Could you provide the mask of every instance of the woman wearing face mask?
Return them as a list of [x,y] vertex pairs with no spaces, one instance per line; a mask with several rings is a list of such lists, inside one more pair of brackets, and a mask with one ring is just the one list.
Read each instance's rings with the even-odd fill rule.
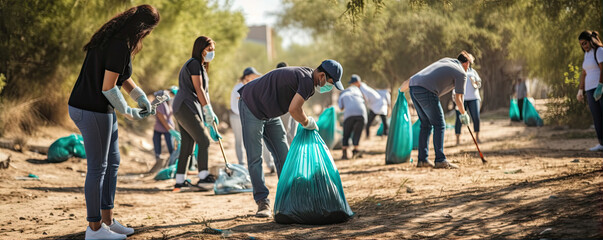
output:
[[597,32],[595,31],[585,31],[580,34],[578,39],[582,49],[585,54],[583,64],[582,66],[583,70],[580,77],[580,84],[577,99],[580,101],[584,101],[584,93],[586,93],[587,100],[593,119],[596,133],[598,140],[598,144],[588,150],[593,151],[603,151],[603,101],[601,99],[603,84],[603,62],[603,46]]
[[[134,233],[134,229],[125,227],[113,219],[113,211],[118,169],[120,164],[120,156],[118,142],[118,127],[115,110],[131,119],[142,119],[155,112],[145,94],[135,83],[131,78],[132,72],[131,58],[142,48],[142,39],[148,35],[160,21],[158,10],[149,5],[141,5],[129,9],[119,14],[103,25],[83,48],[87,53],[79,76],[74,86],[69,99],[69,115],[82,134],[87,158],[87,171],[84,189],[89,226],[85,233],[85,239],[125,239],[127,235]],[[121,92],[120,87],[129,93],[130,97],[138,102],[138,108],[130,108]]]
[[262,139],[274,157],[274,162],[276,166],[277,175],[279,176],[288,152],[288,145],[285,131],[280,116],[289,112],[292,118],[303,125],[304,129],[313,130],[317,129],[315,120],[311,117],[307,117],[302,108],[303,104],[317,91],[321,93],[330,91],[334,86],[340,90],[344,90],[340,81],[343,69],[339,63],[333,60],[324,60],[317,69],[306,67],[286,67],[275,69],[259,78],[244,85],[240,90],[239,111],[243,132],[243,140],[247,155],[248,167],[253,188],[253,197],[258,206],[257,217],[269,217],[271,214],[268,197],[269,191],[264,182],[262,164]]
[[[179,158],[176,174],[176,183],[174,188],[174,192],[179,192],[183,188],[194,187],[201,190],[211,190],[215,181],[215,176],[209,174],[208,167],[208,150],[210,142],[204,127],[208,127],[211,137],[215,142],[222,138],[213,127],[215,123],[217,127],[218,119],[213,110],[209,101],[209,80],[207,72],[209,69],[209,63],[214,58],[215,42],[209,37],[201,36],[195,40],[192,53],[192,57],[185,63],[180,72],[179,77],[179,89],[174,99],[173,106],[174,117],[176,118],[181,136],[181,145]],[[198,144],[198,157],[197,155],[199,174],[198,172],[199,181],[194,186],[190,181],[186,180],[186,171],[188,168],[189,158],[192,154],[193,150],[193,146],[195,142]]]

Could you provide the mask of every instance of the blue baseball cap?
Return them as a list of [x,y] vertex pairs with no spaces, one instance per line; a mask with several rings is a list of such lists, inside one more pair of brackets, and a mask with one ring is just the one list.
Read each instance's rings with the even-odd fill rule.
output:
[[356,74],[353,74],[351,77],[351,81],[350,79],[349,84],[357,82],[360,82],[361,80],[360,76]]
[[248,67],[244,70],[243,75],[241,78],[242,78],[248,75],[252,74],[261,75],[255,68],[251,67]]
[[341,64],[334,60],[328,59],[322,62],[320,66],[323,70],[324,69],[328,76],[329,77],[333,79],[333,83],[336,88],[340,90],[344,90],[344,88],[341,82],[341,78],[343,73],[343,69],[341,65]]

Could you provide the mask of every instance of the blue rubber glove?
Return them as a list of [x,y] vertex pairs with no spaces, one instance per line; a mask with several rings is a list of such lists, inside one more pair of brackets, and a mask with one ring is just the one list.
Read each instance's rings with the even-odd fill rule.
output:
[[218,118],[214,112],[210,104],[206,104],[208,105],[203,106],[203,110],[204,122],[206,126],[210,125],[211,127],[214,121],[216,123],[216,125],[220,123],[219,122]]
[[143,90],[139,87],[135,87],[130,93],[130,97],[135,100],[137,101],[138,105],[141,109],[145,110],[151,114],[151,115],[155,115],[156,113],[156,109],[151,107],[151,104]]
[[210,133],[210,137],[215,141],[219,141],[217,140],[222,139],[222,136],[218,133],[216,129],[215,129],[213,124],[210,124],[205,122],[204,125],[208,128]]
[[318,126],[317,126],[316,122],[313,117],[308,117],[308,121],[307,125],[303,126],[304,129],[311,130],[319,130]]
[[170,129],[169,132],[172,137],[177,141],[180,142],[181,140],[181,134],[177,131],[173,129]]
[[103,94],[114,108],[115,109],[123,114],[127,117],[132,119],[139,120],[147,117],[151,113],[141,113],[142,109],[138,108],[130,108],[127,104],[122,94],[117,86],[116,86],[111,89],[103,92]]
[[470,120],[469,119],[469,115],[466,113],[462,114],[459,115],[460,122],[464,125],[468,125]]
[[596,101],[597,101],[602,98],[603,92],[603,83],[598,83],[598,85],[595,91],[594,92],[593,96],[595,100]]

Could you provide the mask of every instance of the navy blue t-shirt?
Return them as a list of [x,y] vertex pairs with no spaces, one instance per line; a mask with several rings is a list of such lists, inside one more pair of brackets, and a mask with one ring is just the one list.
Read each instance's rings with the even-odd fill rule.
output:
[[121,86],[123,82],[130,78],[132,74],[131,55],[129,48],[126,41],[122,39],[113,38],[108,41],[104,47],[96,47],[88,50],[84,62],[77,80],[72,90],[68,103],[70,106],[85,110],[102,113],[113,113],[113,108],[102,93],[102,88],[104,79],[105,69],[119,74],[116,85]]
[[314,93],[314,82],[312,76],[313,69],[306,67],[286,67],[273,70],[243,86],[239,91],[241,98],[255,117],[263,120],[278,117],[288,112],[290,103],[297,92],[302,96],[304,100],[308,100]]

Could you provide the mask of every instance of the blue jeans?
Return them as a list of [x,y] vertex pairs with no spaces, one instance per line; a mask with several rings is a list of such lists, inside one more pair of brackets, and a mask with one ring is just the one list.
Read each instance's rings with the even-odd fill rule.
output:
[[432,125],[434,132],[433,140],[435,155],[436,155],[435,162],[440,162],[447,161],[443,151],[445,125],[445,121],[442,107],[438,96],[435,94],[422,87],[414,86],[410,86],[410,94],[421,123],[420,128],[418,150],[418,161],[428,161],[428,144],[431,133]]
[[590,90],[586,91],[586,96],[590,110],[592,115],[596,133],[599,143],[599,144],[603,145],[603,99],[598,100],[600,101],[595,101],[593,96],[594,94],[595,89]]
[[87,221],[92,222],[97,222],[101,221],[101,209],[105,210],[114,208],[114,201],[118,168],[120,163],[120,156],[118,144],[118,125],[115,113],[100,113],[84,110],[69,106],[69,115],[80,131],[83,137],[87,160],[87,173],[85,181],[85,198],[87,210]]
[[153,137],[154,149],[155,155],[157,159],[160,155],[161,153],[161,136],[163,135],[165,139],[168,152],[170,155],[173,151],[172,138],[170,133],[169,132],[163,133],[156,131],[154,131]]
[[262,155],[262,139],[268,149],[272,154],[277,172],[277,176],[280,176],[281,171],[287,156],[289,148],[287,141],[286,133],[280,117],[272,118],[265,120],[260,120],[253,115],[243,100],[239,100],[239,106],[240,116],[242,125],[243,141],[246,151],[248,168],[253,188],[253,196],[255,201],[266,201],[269,194],[269,189],[265,186],[264,175],[262,165],[263,160]]
[[[480,101],[476,99],[477,100],[472,100],[464,101],[464,109],[470,114],[472,122],[473,122],[474,132],[479,132],[480,130],[480,111],[479,113],[480,105]],[[455,132],[458,136],[461,132],[462,124],[461,124],[459,116],[460,116],[460,112],[456,110]]]

